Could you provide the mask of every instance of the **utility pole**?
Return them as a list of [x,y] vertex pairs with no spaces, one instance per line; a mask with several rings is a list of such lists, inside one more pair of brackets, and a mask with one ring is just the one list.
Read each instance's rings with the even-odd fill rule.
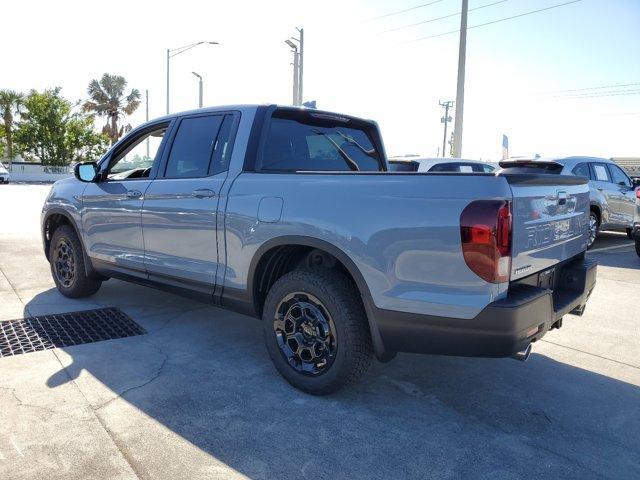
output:
[[299,35],[299,43],[300,47],[299,60],[299,70],[298,75],[299,73],[298,88],[298,104],[301,105],[303,104],[303,77],[304,55],[304,28],[297,28]]
[[446,101],[444,102],[440,101],[439,104],[440,106],[445,108],[445,113],[443,117],[441,117],[441,121],[444,125],[444,130],[442,148],[442,157],[446,157],[446,150],[447,130],[447,126],[450,121],[451,123],[451,118],[449,115],[449,109],[453,106],[454,102],[452,101]]
[[[146,104],[145,109],[145,117],[147,123],[149,120],[149,92],[147,88],[145,91],[145,100]],[[149,158],[150,154],[149,137],[150,136],[147,136],[146,141],[146,157]]]
[[466,55],[467,20],[468,12],[468,0],[462,0],[461,21],[459,47],[458,72],[457,83],[455,118],[453,152],[453,157],[458,158],[462,157],[462,144],[463,122],[465,71]]
[[291,37],[284,42],[291,48],[294,55],[293,70],[293,106],[301,106],[303,102],[303,76],[304,54],[304,28],[297,28],[300,37]]

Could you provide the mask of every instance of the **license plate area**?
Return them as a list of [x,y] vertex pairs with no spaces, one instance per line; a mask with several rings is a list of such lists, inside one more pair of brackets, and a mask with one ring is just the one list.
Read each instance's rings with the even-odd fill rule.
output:
[[556,269],[555,267],[548,269],[538,273],[537,286],[541,288],[548,289],[553,289],[555,277]]

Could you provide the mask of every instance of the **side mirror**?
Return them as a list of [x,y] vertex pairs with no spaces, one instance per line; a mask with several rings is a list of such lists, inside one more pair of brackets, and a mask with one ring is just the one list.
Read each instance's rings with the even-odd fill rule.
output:
[[636,187],[640,186],[640,177],[633,177],[631,178],[633,186]]
[[84,182],[93,182],[96,178],[98,171],[98,165],[94,162],[78,163],[74,169],[74,174],[77,179]]

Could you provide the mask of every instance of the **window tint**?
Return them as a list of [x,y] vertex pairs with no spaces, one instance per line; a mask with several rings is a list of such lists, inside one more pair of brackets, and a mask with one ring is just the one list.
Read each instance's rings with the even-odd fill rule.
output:
[[449,162],[433,165],[429,170],[429,172],[441,172],[474,173],[488,173],[493,171],[493,167],[489,165],[485,165],[472,163],[456,162]]
[[631,182],[627,175],[616,165],[609,164],[608,166],[612,178],[612,182],[616,184],[623,184],[628,187],[632,186]]
[[366,130],[371,127],[363,122],[338,120],[327,118],[318,118],[318,114],[283,111],[276,111],[272,117],[262,159],[262,169],[274,171],[377,171],[382,170],[379,152],[375,148]]
[[595,180],[601,181],[610,182],[610,178],[605,164],[598,164],[594,163],[593,165],[592,163],[593,171],[595,176]]
[[416,162],[396,161],[389,161],[389,171],[396,172],[416,172],[418,169],[418,165]]
[[212,160],[209,169],[209,174],[211,175],[220,173],[228,170],[231,154],[232,147],[230,137],[234,119],[233,115],[226,115],[220,128],[214,147]]
[[172,145],[165,172],[165,176],[169,178],[191,178],[207,176],[215,144],[224,116],[220,115],[209,116],[186,118],[181,120]]
[[572,173],[577,176],[582,176],[587,178],[590,179],[591,177],[590,171],[588,163],[580,163],[573,168]]
[[136,138],[122,150],[116,153],[110,162],[109,168],[107,172],[107,178],[110,180],[119,180],[145,178],[149,177],[149,175],[168,125],[163,125],[157,129],[143,134]]

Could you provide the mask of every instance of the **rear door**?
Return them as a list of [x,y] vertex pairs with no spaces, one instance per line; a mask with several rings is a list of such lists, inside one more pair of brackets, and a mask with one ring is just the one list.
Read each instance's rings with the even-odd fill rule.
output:
[[219,194],[227,176],[233,133],[240,115],[232,112],[183,117],[175,127],[169,151],[160,167],[159,175],[148,188],[143,205],[142,226],[145,248],[145,266],[149,274],[149,278],[203,292],[212,294],[219,262],[216,233],[220,201]]
[[513,196],[513,219],[512,266],[511,279],[514,280],[551,267],[559,262],[570,258],[586,250],[587,244],[587,230],[590,204],[589,197],[589,187],[585,178],[573,176],[551,175],[506,174]]

